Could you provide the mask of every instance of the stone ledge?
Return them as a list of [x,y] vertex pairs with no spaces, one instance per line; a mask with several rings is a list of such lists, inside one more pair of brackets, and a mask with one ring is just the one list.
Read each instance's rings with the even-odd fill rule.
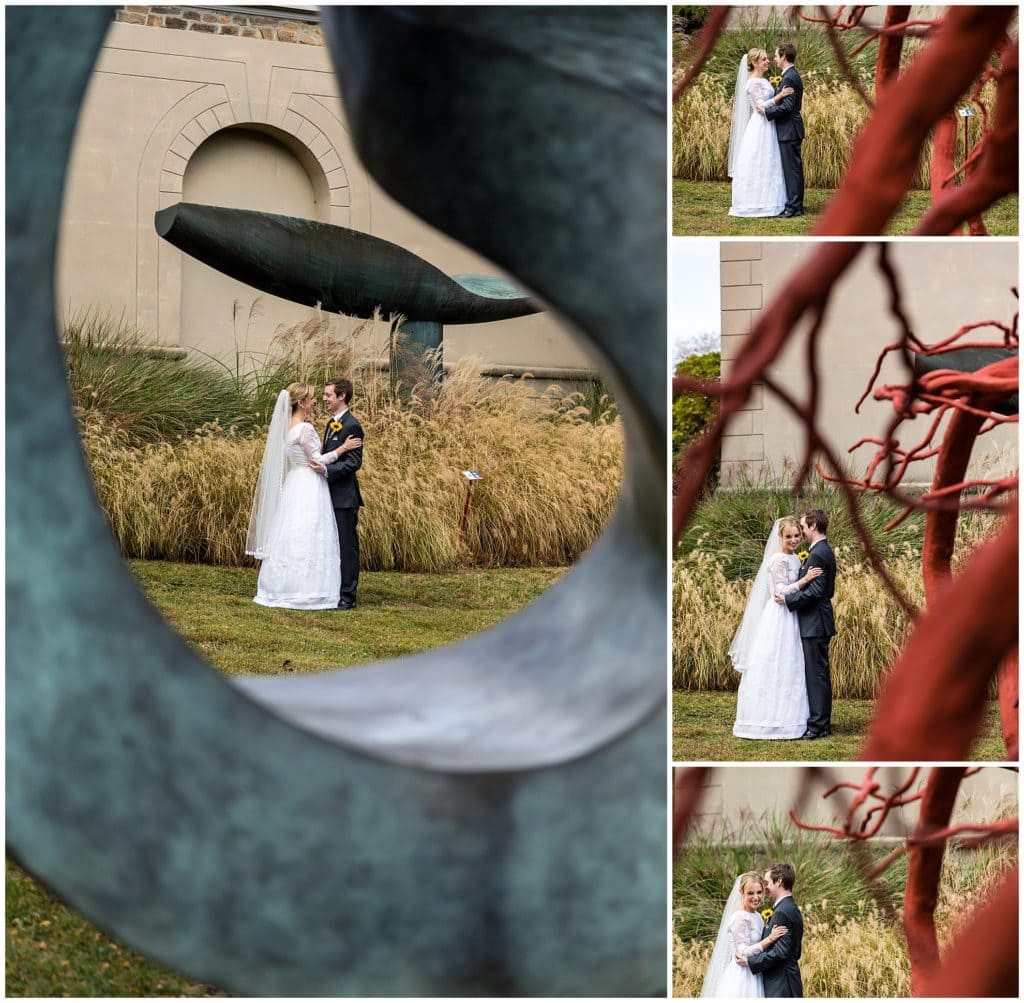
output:
[[165,6],[126,6],[116,9],[115,20],[124,23],[234,37],[252,38],[295,44],[324,46],[325,42],[320,25],[296,19],[295,14],[276,16],[272,14],[240,11],[234,8],[197,10],[193,8]]

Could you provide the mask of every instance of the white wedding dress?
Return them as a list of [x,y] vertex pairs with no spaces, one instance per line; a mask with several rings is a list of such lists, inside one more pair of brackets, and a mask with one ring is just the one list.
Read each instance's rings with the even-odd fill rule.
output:
[[767,581],[755,582],[755,589],[766,588],[768,595],[759,597],[763,602],[759,617],[740,664],[736,666],[742,675],[737,696],[737,708],[733,734],[737,737],[752,739],[798,739],[806,732],[809,713],[803,654],[797,615],[771,598],[774,592],[788,593],[796,590],[800,564],[796,555],[779,552],[769,558],[767,564]]
[[734,155],[731,171],[732,181],[732,203],[728,215],[740,217],[764,217],[775,216],[782,212],[786,203],[786,191],[775,124],[754,111],[755,106],[764,107],[771,101],[774,91],[770,82],[762,78],[750,77],[746,85],[747,108],[750,113],[738,149]]
[[764,992],[762,976],[735,962],[734,955],[748,956],[756,951],[755,945],[763,938],[765,923],[759,912],[747,912],[741,909],[733,912],[728,922],[727,933],[728,955],[713,959],[713,965],[709,967],[710,985],[707,978],[701,996],[713,998],[763,998]]
[[289,430],[285,437],[285,473],[280,497],[260,571],[255,602],[263,606],[313,610],[337,607],[340,593],[340,567],[338,533],[326,478],[309,467],[310,460],[323,462],[318,434],[310,423],[302,422]]

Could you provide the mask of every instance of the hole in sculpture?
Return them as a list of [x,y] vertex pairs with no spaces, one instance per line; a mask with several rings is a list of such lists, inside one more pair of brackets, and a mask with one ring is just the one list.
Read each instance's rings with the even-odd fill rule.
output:
[[[564,332],[545,313],[481,324],[445,325],[441,351],[421,353],[413,365],[403,351],[411,338],[388,317],[350,318],[272,296],[223,274],[157,237],[151,214],[179,202],[263,212],[366,230],[372,201],[380,236],[451,272],[494,271],[396,207],[364,177],[355,160],[345,164],[352,204],[343,214],[316,144],[266,125],[234,125],[193,144],[193,126],[162,132],[119,130],[111,106],[161,122],[159,111],[145,112],[129,78],[107,77],[109,86],[89,89],[69,167],[58,261],[58,294],[72,398],[93,480],[116,541],[154,605],[206,660],[228,675],[302,674],[386,659],[448,644],[495,624],[542,594],[597,539],[614,509],[621,481],[623,442],[616,404]],[[365,504],[358,516],[361,571],[356,612],[271,608],[255,604],[258,564],[244,552],[250,507],[276,397],[294,381],[313,385],[316,445],[323,449],[325,382],[338,375],[353,379],[352,413],[362,422],[366,443],[358,481]],[[180,185],[166,170],[179,158]],[[158,134],[167,153],[150,157]],[[307,525],[312,536],[325,528],[314,520]]]

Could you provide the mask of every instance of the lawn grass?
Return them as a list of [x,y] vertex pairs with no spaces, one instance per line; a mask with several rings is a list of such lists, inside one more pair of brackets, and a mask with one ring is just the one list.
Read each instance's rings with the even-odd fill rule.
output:
[[[755,741],[736,738],[731,734],[735,715],[736,693],[728,691],[706,691],[688,692],[674,691],[673,696],[673,760],[678,762],[779,761],[856,761],[871,718],[874,702],[869,700],[836,700],[833,704],[833,736],[812,741]],[[1005,753],[1000,728],[998,706],[995,701],[990,701],[983,730],[969,757],[975,761],[1000,761]]]
[[[731,203],[731,184],[727,182],[694,182],[673,179],[673,234],[677,236],[807,236],[835,191],[826,189],[806,189],[805,194],[805,216],[790,219],[766,218],[748,219],[731,217],[727,214]],[[885,231],[886,236],[909,234],[931,204],[929,192],[916,190],[909,193]],[[992,236],[1016,236],[1018,232],[1018,196],[1014,195],[1003,199],[982,215]]]
[[353,612],[271,609],[254,604],[256,570],[154,561],[130,561],[130,565],[148,597],[177,631],[216,668],[230,675],[313,672],[393,658],[442,646],[493,626],[538,597],[566,573],[566,568],[473,569],[441,574],[382,572],[361,574],[358,608]]
[[110,939],[58,900],[13,862],[8,860],[6,870],[6,932],[5,997],[128,997],[151,996],[203,997],[229,995],[212,987],[192,982],[151,962],[144,957]]

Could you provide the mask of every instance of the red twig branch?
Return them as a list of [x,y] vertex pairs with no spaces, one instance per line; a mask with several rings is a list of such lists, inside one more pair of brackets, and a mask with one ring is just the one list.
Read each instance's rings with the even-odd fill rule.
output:
[[911,6],[887,6],[884,21],[884,30],[879,39],[879,46],[876,58],[875,85],[875,94],[877,100],[885,89],[898,78],[905,34],[905,30],[893,31],[898,24],[904,30],[911,11]]
[[[1004,35],[1015,9],[1011,7],[953,7],[949,8],[932,41],[891,86],[856,142],[848,169],[834,199],[828,205],[814,230],[815,234],[879,234],[902,201],[917,169],[918,157],[931,127],[954,108],[954,103],[985,65],[989,55]],[[981,210],[972,209],[961,216],[959,212],[949,214],[950,224],[927,232],[948,232],[954,224]]]
[[937,199],[913,232],[918,235],[947,233],[964,221],[979,213],[999,199],[1018,190],[1019,148],[1018,109],[1019,85],[1018,45],[1015,39],[1003,49],[1003,64],[1000,72],[992,127],[986,138],[980,157],[964,184]]
[[709,767],[675,768],[673,778],[673,858],[689,830],[696,814],[710,770]]
[[[958,576],[956,590],[942,590],[914,627],[879,696],[870,733],[860,757],[869,761],[919,761],[924,749],[932,760],[962,761],[969,758],[971,744],[980,727],[990,680],[996,675],[1001,661],[1017,648],[1017,604],[1018,516],[1013,508],[998,534],[977,549]],[[927,711],[922,710],[922,694],[927,694]]]
[[1015,866],[999,882],[998,886],[972,914],[960,933],[950,945],[943,960],[924,981],[919,995],[927,997],[966,998],[991,997],[1016,997],[1018,992],[1019,912],[1018,870]]

